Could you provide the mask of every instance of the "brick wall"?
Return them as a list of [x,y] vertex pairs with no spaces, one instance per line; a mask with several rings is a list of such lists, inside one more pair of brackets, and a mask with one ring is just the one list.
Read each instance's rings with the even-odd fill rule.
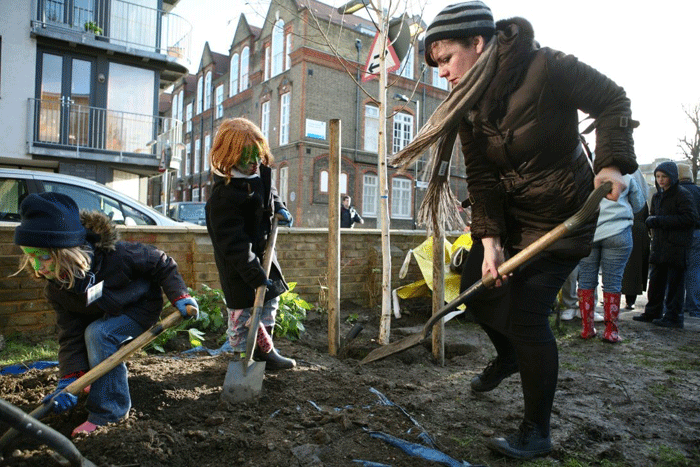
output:
[[[24,272],[14,277],[8,277],[17,270],[21,251],[13,242],[14,225],[0,222],[0,334],[7,335],[18,332],[34,335],[53,335],[55,331],[55,314],[43,297],[42,284],[31,279]],[[170,228],[150,227],[120,227],[122,239],[156,245],[172,256],[178,263],[180,272],[189,286],[197,290],[204,283],[213,288],[219,288],[218,274],[214,261],[212,246],[205,227]],[[323,300],[327,262],[328,232],[323,229],[282,229],[278,233],[277,249],[278,257],[287,281],[297,283],[295,290],[304,299],[317,305]],[[381,231],[354,229],[341,231],[341,300],[347,299],[363,305],[381,304]],[[392,288],[423,278],[414,260],[405,279],[399,279],[399,271],[408,250],[420,244],[425,238],[424,231],[391,231]]]

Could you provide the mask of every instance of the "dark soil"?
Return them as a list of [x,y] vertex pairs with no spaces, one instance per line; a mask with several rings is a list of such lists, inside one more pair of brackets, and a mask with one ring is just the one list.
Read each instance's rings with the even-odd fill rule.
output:
[[[345,320],[356,313],[365,329],[335,357],[328,355],[327,316],[312,311],[305,322],[306,330],[299,341],[277,340],[280,353],[297,359],[296,369],[266,374],[260,399],[234,406],[219,399],[231,354],[186,356],[175,351],[163,356],[141,354],[128,361],[133,408],[127,420],[73,440],[81,454],[100,467],[196,466],[354,466],[359,465],[416,466],[451,465],[415,458],[371,434],[378,431],[413,443],[425,444],[426,433],[439,450],[460,462],[493,466],[522,465],[490,452],[483,442],[489,437],[515,431],[522,415],[522,397],[518,375],[508,378],[493,392],[477,394],[470,392],[469,380],[481,371],[494,353],[484,333],[467,319],[455,318],[446,325],[445,366],[437,364],[427,347],[420,346],[360,367],[359,360],[377,346],[379,312],[343,303],[341,337],[353,326]],[[687,317],[685,330],[670,330],[630,320],[637,311],[624,313],[620,330],[625,342],[613,346],[598,339],[580,340],[580,320],[562,323],[559,333],[560,365],[559,382],[552,419],[553,452],[537,465],[572,465],[667,466],[700,465],[700,324]],[[0,396],[29,414],[56,385],[56,369],[0,377]],[[29,437],[13,439],[5,453],[4,466],[60,466],[52,451]],[[409,313],[392,322],[392,341],[418,331],[430,314],[428,302],[416,299],[403,302]],[[87,417],[82,401],[71,413],[47,416],[43,421],[66,436]],[[395,405],[380,404],[382,394]]]

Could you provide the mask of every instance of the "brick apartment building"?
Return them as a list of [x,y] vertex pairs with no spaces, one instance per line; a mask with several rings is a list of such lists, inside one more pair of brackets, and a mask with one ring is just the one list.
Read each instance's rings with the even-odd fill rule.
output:
[[[294,216],[297,227],[327,227],[328,191],[328,120],[340,118],[342,126],[341,192],[349,194],[368,228],[378,227],[379,189],[377,158],[378,107],[375,100],[378,89],[377,79],[362,83],[366,93],[357,86],[376,32],[373,22],[354,15],[340,15],[335,8],[314,0],[272,0],[262,27],[254,27],[241,15],[227,55],[214,52],[205,44],[197,72],[176,81],[170,95],[162,95],[161,108],[164,115],[183,121],[185,146],[179,171],[172,174],[170,201],[206,201],[211,188],[208,154],[217,129],[224,118],[245,117],[258,124],[268,139],[275,159],[274,175],[277,190]],[[416,44],[408,49],[399,69],[389,75],[386,130],[388,155],[398,151],[408,143],[448,93],[447,81],[439,78],[436,69],[425,66],[421,47]],[[425,192],[418,180],[422,168],[420,163],[410,173],[399,173],[391,167],[388,174],[391,229],[413,229],[416,211]],[[456,156],[452,167],[453,189],[460,200],[466,197],[463,162]],[[160,179],[154,179],[149,200],[155,205],[162,201]],[[339,59],[322,35],[321,29],[337,51]]]

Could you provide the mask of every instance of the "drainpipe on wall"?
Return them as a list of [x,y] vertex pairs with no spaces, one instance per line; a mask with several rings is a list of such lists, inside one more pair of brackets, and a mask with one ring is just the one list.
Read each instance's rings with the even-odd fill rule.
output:
[[362,41],[356,38],[355,45],[357,52],[357,58],[358,66],[356,76],[357,83],[356,88],[356,108],[355,131],[355,162],[357,158],[359,142],[359,133],[360,113],[360,109],[359,105],[360,101],[360,86],[359,86],[361,75],[361,69],[360,54],[362,47]]

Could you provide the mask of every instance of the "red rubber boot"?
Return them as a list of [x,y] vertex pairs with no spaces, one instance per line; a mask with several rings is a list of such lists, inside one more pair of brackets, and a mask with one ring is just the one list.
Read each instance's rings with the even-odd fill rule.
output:
[[581,338],[586,339],[592,338],[596,336],[596,331],[594,327],[595,298],[593,289],[578,289],[577,291],[582,322],[582,327]]
[[603,336],[603,340],[612,343],[616,343],[622,341],[622,339],[619,335],[618,323],[620,310],[620,293],[612,293],[604,292],[604,310],[605,330]]

